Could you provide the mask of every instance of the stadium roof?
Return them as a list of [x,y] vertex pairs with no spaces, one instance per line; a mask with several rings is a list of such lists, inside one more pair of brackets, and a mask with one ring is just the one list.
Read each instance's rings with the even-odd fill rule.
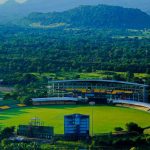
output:
[[146,107],[150,109],[150,104],[149,103],[139,102],[128,100],[114,100],[113,103],[126,104],[136,105],[139,106]]
[[53,80],[49,82],[53,83],[57,83],[72,82],[106,82],[111,83],[126,84],[131,85],[144,87],[148,87],[149,86],[145,84],[141,84],[129,82],[120,81],[114,80],[109,80],[95,79],[82,79],[78,80],[54,80],[53,82]]
[[78,101],[78,98],[68,97],[51,97],[49,98],[32,98],[32,101],[35,102],[45,102],[58,101],[75,101],[73,102]]

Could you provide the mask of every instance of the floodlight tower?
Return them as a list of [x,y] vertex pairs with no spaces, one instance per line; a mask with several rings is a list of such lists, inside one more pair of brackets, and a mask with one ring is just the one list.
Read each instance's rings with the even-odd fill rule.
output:
[[90,102],[90,104],[92,107],[91,106],[92,116],[92,137],[94,133],[94,113],[93,106],[95,106],[95,102]]
[[45,124],[37,117],[33,118],[32,118],[29,124],[32,126],[43,126]]

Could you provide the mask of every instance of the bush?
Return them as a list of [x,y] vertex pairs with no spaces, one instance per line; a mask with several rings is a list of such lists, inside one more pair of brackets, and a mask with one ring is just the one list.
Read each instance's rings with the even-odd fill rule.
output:
[[113,141],[113,145],[121,147],[124,146],[128,146],[133,144],[132,140],[127,138],[118,138]]
[[126,126],[128,132],[135,132],[139,134],[143,134],[144,130],[144,129],[138,126],[139,125],[133,122],[129,122],[131,123],[127,123]]
[[135,147],[133,147],[129,150],[139,150]]
[[4,99],[5,100],[13,98],[12,97],[10,93],[6,93],[4,96],[3,100]]
[[146,141],[149,145],[150,143],[150,136],[147,136],[146,139]]
[[123,128],[119,127],[117,127],[113,129],[117,132],[123,131]]
[[32,101],[30,97],[31,96],[25,96],[18,98],[20,101],[22,103],[26,105],[31,106],[32,105]]
[[0,134],[1,139],[8,138],[13,135],[15,128],[14,126],[10,127],[7,127],[2,130]]

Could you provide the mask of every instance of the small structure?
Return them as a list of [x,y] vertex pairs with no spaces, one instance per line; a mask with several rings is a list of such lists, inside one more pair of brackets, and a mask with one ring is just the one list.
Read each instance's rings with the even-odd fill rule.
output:
[[67,137],[69,139],[77,139],[88,138],[89,136],[89,126],[90,128],[89,116],[87,115],[77,114],[73,114],[71,115],[66,115],[64,118],[64,131],[65,137]]
[[19,125],[18,129],[17,130],[17,134],[20,136],[25,136],[31,138],[36,138],[51,139],[53,137],[54,133],[54,128],[49,126],[44,126],[43,122],[41,122],[39,118],[34,118],[30,121],[29,125]]

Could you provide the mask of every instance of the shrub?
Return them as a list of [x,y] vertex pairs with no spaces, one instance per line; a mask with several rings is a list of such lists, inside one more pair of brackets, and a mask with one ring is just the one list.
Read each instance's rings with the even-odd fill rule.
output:
[[117,132],[123,131],[123,128],[119,127],[117,127],[113,129]]
[[143,134],[144,129],[138,126],[139,125],[133,122],[129,122],[131,123],[127,123],[126,126],[128,132],[137,132],[139,134]]

